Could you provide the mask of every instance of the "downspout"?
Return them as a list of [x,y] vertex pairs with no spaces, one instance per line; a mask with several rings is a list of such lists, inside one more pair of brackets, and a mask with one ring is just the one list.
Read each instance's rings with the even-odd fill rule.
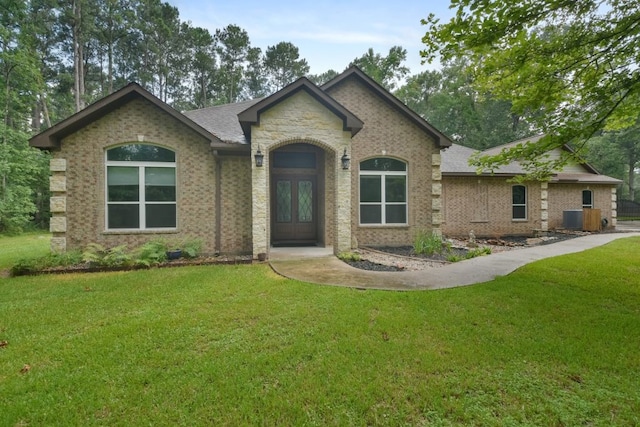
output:
[[216,219],[215,230],[215,241],[214,246],[216,255],[221,253],[221,232],[222,228],[221,223],[221,214],[222,210],[221,203],[222,196],[221,183],[221,178],[222,176],[221,171],[222,165],[222,161],[218,154],[217,150],[214,150],[215,164],[216,168],[215,175],[216,179],[215,192],[215,215]]

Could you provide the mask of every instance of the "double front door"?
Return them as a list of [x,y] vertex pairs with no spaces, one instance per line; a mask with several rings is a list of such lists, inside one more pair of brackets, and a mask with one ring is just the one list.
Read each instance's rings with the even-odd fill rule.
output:
[[272,181],[272,243],[277,244],[313,244],[317,242],[317,199],[316,176],[310,175],[274,175]]

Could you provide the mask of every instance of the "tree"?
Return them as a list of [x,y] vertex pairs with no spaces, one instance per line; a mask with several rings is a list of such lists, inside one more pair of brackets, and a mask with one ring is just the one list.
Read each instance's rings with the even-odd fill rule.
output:
[[456,143],[481,150],[507,143],[531,134],[526,119],[511,113],[511,103],[496,99],[489,93],[478,93],[474,88],[464,60],[457,60],[445,65],[441,71],[426,71],[414,76],[407,77],[407,83],[397,91],[396,96],[440,130],[451,137]]
[[218,83],[220,88],[220,92],[218,96],[220,101],[228,103],[235,102],[241,91],[241,84],[250,47],[249,37],[246,31],[237,26],[232,24],[221,30],[216,31],[217,52],[219,56],[220,66],[218,77]]
[[309,80],[313,82],[314,84],[318,85],[322,85],[326,83],[334,78],[340,74],[336,71],[332,69],[318,75],[308,75]]
[[289,42],[281,42],[274,46],[269,46],[265,52],[264,67],[272,91],[274,92],[291,83],[298,78],[303,76],[309,72],[310,67],[305,59],[299,59],[299,50],[296,46]]
[[351,64],[357,66],[370,77],[390,91],[395,89],[399,81],[405,77],[410,71],[408,67],[401,65],[406,59],[407,51],[398,45],[391,47],[387,56],[383,56],[379,53],[375,53],[371,48],[362,56],[353,60]]
[[518,158],[532,178],[546,178],[555,170],[563,166],[568,159],[542,160],[546,151],[570,142],[580,152],[588,139],[602,129],[623,129],[635,123],[640,113],[640,70],[637,66],[640,56],[640,3],[620,0],[548,0],[528,1],[504,0],[453,0],[452,8],[456,9],[456,16],[442,25],[432,14],[423,22],[428,28],[422,41],[426,46],[422,54],[425,60],[432,61],[439,55],[445,61],[458,57],[468,57],[478,92],[490,92],[499,99],[512,101],[512,112],[522,116],[534,111],[543,112],[532,122],[535,130],[547,135],[535,144],[520,145],[499,156],[480,159],[476,165],[489,170]]

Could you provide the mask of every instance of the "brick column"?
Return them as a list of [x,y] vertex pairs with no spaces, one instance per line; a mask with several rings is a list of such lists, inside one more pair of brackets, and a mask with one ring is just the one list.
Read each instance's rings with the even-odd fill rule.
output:
[[66,234],[67,230],[66,211],[66,194],[67,190],[66,185],[66,159],[50,159],[50,189],[51,193],[50,202],[50,210],[52,215],[50,219],[50,231],[53,235],[51,239],[51,251],[55,253],[61,253],[66,251]]

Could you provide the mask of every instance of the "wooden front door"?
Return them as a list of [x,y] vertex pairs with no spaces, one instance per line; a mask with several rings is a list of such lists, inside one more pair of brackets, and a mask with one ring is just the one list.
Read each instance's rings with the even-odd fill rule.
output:
[[288,175],[274,175],[272,182],[272,243],[276,245],[297,244],[315,244],[317,240],[317,181],[315,175]]

